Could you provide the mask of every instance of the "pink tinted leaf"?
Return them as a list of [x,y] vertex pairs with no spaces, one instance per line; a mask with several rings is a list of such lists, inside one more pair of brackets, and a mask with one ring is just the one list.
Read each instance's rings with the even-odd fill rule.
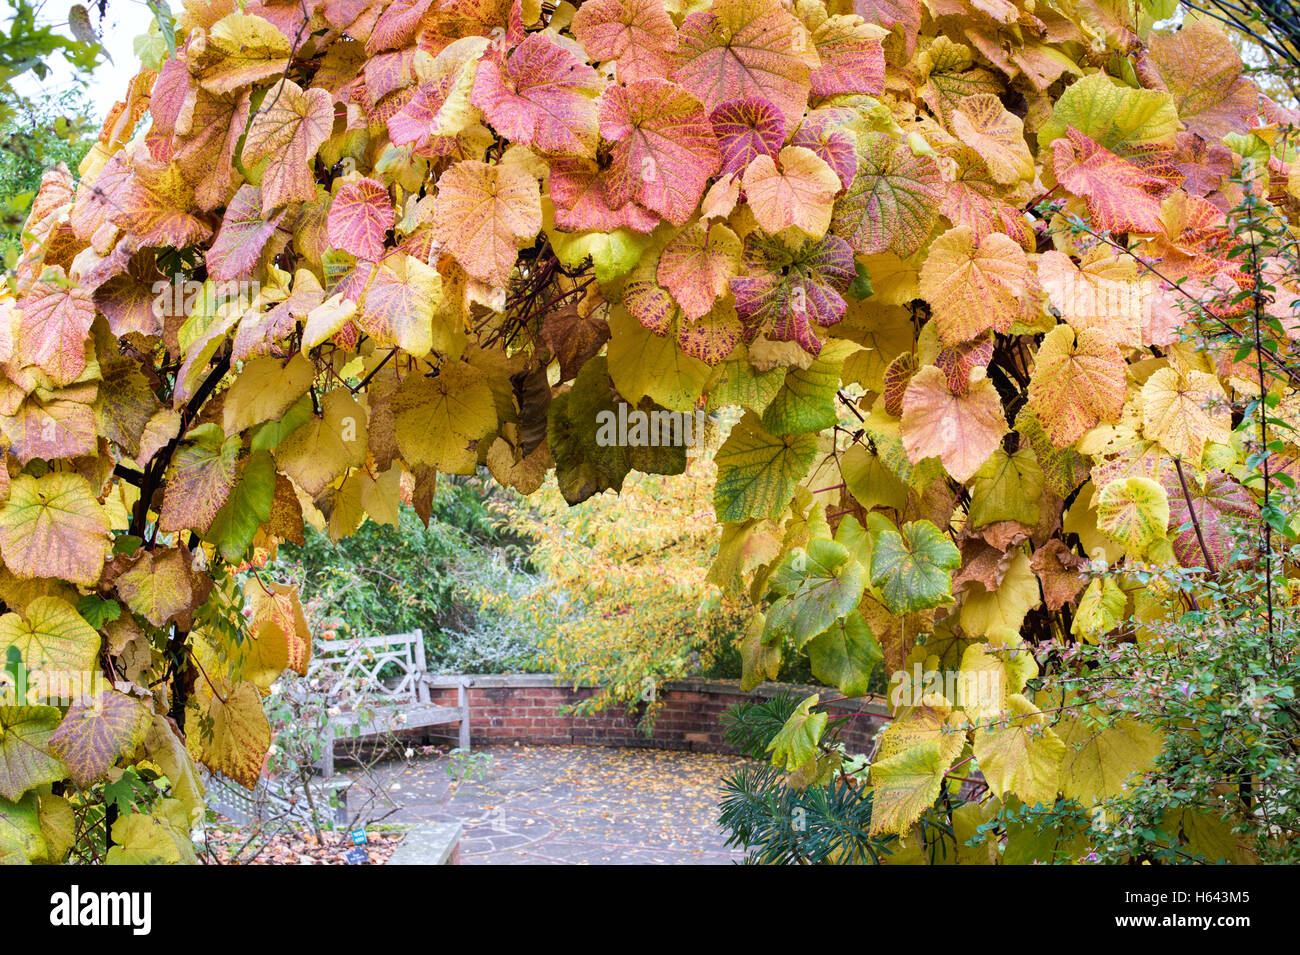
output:
[[1067,128],[1067,135],[1052,141],[1053,170],[1061,186],[1084,199],[1091,217],[1100,229],[1116,232],[1135,232],[1157,234],[1164,230],[1160,215],[1161,200],[1176,188],[1182,177],[1169,159],[1172,154],[1156,150],[1140,151],[1127,159],[1121,158],[1072,126]]
[[95,308],[89,291],[68,282],[61,266],[47,271],[20,302],[21,316],[18,331],[18,350],[24,361],[39,366],[58,386],[75,382],[86,368],[86,340],[95,316]]
[[514,143],[531,146],[545,153],[575,156],[592,155],[596,145],[597,110],[595,99],[601,88],[597,71],[542,33],[532,33],[511,53],[502,68],[493,58],[485,57],[479,64],[471,100],[496,130]]
[[822,64],[811,73],[812,93],[818,96],[830,96],[840,94],[879,94],[884,90],[885,60],[881,37],[875,29],[856,16],[837,15],[829,17],[814,29],[813,40]]
[[697,224],[686,228],[671,240],[660,255],[657,271],[657,280],[672,293],[685,316],[692,320],[701,318],[711,310],[715,302],[727,289],[729,280],[736,275],[741,249],[740,242],[733,231],[720,223],[709,227]]
[[921,0],[853,0],[853,11],[867,22],[891,30],[896,27],[903,37],[906,54],[910,57],[914,48],[921,23]]
[[363,178],[355,182],[349,183],[340,188],[331,205],[327,220],[327,237],[332,245],[363,260],[377,261],[385,250],[385,235],[394,226],[395,216],[387,189],[374,179]]
[[240,187],[225,212],[221,226],[206,256],[209,277],[219,281],[227,281],[250,275],[257,263],[264,247],[274,233],[285,213],[284,208],[263,219],[261,189],[247,184]]
[[729,100],[740,98],[763,98],[775,103],[789,125],[793,125],[805,111],[811,85],[810,73],[821,64],[804,26],[782,6],[780,0],[716,0],[711,9],[690,14],[683,22],[679,33],[681,45],[673,78],[687,88],[711,110]]
[[606,193],[615,207],[632,200],[680,226],[694,213],[709,179],[718,171],[721,162],[716,138],[699,101],[681,86],[663,80],[645,80],[608,89],[600,106],[600,133],[614,144]]
[[552,164],[549,180],[550,196],[555,208],[555,225],[564,231],[611,231],[622,226],[645,234],[652,231],[661,219],[632,201],[616,205],[611,202],[606,186],[608,179],[596,162],[578,158],[556,159]]
[[727,101],[712,111],[709,118],[718,141],[722,159],[722,169],[726,174],[741,175],[752,160],[760,155],[775,156],[785,139],[785,123],[779,109],[768,100],[756,98]]
[[847,189],[853,181],[858,165],[854,135],[840,127],[856,118],[856,112],[842,108],[824,108],[810,112],[791,138],[791,145],[810,149],[826,162],[837,174],[843,189]]
[[677,28],[666,12],[661,0],[588,0],[579,7],[572,24],[573,33],[594,61],[616,63],[616,77],[625,83],[654,78],[667,79],[672,63],[672,55],[677,49]]

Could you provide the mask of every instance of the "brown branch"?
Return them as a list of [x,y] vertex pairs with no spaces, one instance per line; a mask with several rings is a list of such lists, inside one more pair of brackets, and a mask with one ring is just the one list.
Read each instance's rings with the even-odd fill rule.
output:
[[1188,507],[1197,540],[1206,563],[1207,568],[1213,573],[1217,573],[1218,568],[1209,551],[1194,505],[1181,463],[1180,459],[1175,457],[1174,461],[1183,495]]

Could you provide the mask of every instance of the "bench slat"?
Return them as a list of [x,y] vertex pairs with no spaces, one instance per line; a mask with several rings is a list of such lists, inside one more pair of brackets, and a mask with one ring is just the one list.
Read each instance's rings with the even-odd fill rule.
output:
[[[414,706],[397,708],[387,707],[375,707],[369,718],[361,722],[361,714],[354,712],[346,712],[332,718],[332,722],[339,727],[350,727],[360,722],[363,728],[363,735],[373,735],[377,732],[397,730],[460,722],[463,714],[459,708],[442,706]],[[397,719],[399,714],[406,718],[399,723]]]

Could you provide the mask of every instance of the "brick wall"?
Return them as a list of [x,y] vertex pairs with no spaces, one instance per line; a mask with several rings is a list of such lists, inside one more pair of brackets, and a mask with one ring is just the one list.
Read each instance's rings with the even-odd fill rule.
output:
[[[802,697],[816,691],[827,697],[836,693],[828,688],[764,684],[745,694],[734,681],[692,680],[669,683],[660,688],[661,708],[651,737],[647,738],[621,707],[588,717],[565,715],[562,708],[593,695],[592,688],[561,685],[550,675],[481,675],[434,677],[433,702],[456,706],[457,682],[466,679],[473,745],[512,743],[634,746],[712,752],[728,752],[720,716],[741,700],[769,697],[786,688]],[[846,716],[852,719],[843,736],[850,752],[865,751],[875,733],[884,723],[887,712],[881,700],[869,698],[828,703],[826,710],[832,717]],[[432,727],[431,737],[454,736],[455,727]]]

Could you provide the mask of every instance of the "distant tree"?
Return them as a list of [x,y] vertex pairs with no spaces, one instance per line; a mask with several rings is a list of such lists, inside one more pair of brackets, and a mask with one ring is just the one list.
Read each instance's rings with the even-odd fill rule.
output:
[[[38,22],[44,6],[24,0],[4,0],[10,14],[6,22],[0,22],[0,120],[9,117],[25,99],[10,86],[13,80],[30,72],[42,81],[50,74],[49,60],[59,53],[77,74],[88,74],[104,54],[85,5],[75,4],[69,8],[68,19],[63,23]],[[107,7],[107,0],[101,0],[95,5],[101,19]]]
[[654,720],[659,684],[702,671],[733,643],[747,620],[740,605],[726,598],[706,577],[717,550],[717,534],[712,519],[712,491],[717,469],[710,455],[692,458],[683,476],[632,475],[618,494],[604,493],[571,508],[550,480],[533,497],[518,500],[510,516],[510,527],[534,539],[533,561],[544,581],[522,601],[512,599],[510,613],[532,620],[541,638],[545,665],[572,682],[600,686],[600,690],[578,708],[583,713],[623,704]]
[[0,249],[6,268],[11,268],[20,250],[21,230],[45,170],[63,163],[74,172],[95,139],[89,104],[79,90],[70,90],[57,97],[40,102],[18,101],[13,112],[0,121]]

